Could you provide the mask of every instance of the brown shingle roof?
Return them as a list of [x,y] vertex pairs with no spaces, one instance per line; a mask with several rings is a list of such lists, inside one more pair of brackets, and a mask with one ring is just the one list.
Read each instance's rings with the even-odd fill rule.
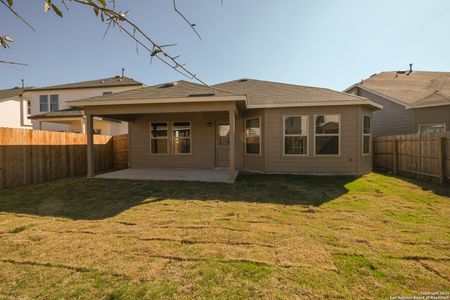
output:
[[[234,97],[233,100],[245,100],[248,108],[285,106],[297,106],[336,105],[353,105],[357,104],[379,106],[365,98],[331,90],[327,89],[264,81],[249,79],[241,79],[208,87],[203,85],[186,81],[178,81],[174,83],[164,84],[147,87],[101,96],[84,99],[69,101],[70,105],[77,106],[95,105],[93,103],[109,105],[110,104],[143,103],[159,103],[167,101],[178,102],[178,98],[196,98],[192,101],[213,101],[215,100],[226,101],[221,98],[217,99],[217,97]],[[179,102],[184,102],[188,100],[181,100]]]
[[8,89],[0,90],[0,100],[3,99],[10,98],[14,97],[19,96],[23,93],[23,89],[21,88],[14,88],[12,89]]
[[115,93],[108,95],[70,101],[70,103],[83,102],[87,100],[92,101],[112,101],[119,100],[117,101],[130,100],[153,100],[175,98],[198,97],[204,97],[206,102],[208,97],[219,96],[235,96],[236,94],[208,87],[203,85],[182,80],[175,82],[162,84]]
[[89,88],[110,87],[133,86],[142,86],[143,84],[131,78],[125,77],[115,76],[117,77],[106,78],[87,81],[58,85],[43,87],[28,89],[25,90],[34,91],[54,90],[69,89]]
[[331,106],[332,102],[351,102],[364,100],[368,99],[361,97],[352,95],[324,88],[313,87],[267,81],[251,79],[241,79],[214,85],[213,87],[236,93],[247,95],[247,101],[249,106],[260,106],[281,105],[309,104],[313,105],[318,102],[329,102]]
[[[419,105],[424,106],[429,101],[435,105],[439,102],[441,105],[450,104],[450,72],[438,72],[416,71],[411,72],[407,71],[402,72],[394,71],[392,72],[384,72],[376,74],[365,80],[357,86],[371,90],[383,95],[399,101],[406,105],[414,107]],[[437,93],[434,97],[427,100],[425,100],[435,93]]]

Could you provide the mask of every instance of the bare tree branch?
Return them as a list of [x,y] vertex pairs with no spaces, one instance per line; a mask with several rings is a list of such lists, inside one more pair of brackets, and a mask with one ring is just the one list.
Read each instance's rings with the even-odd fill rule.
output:
[[0,63],[11,65],[15,65],[28,66],[28,64],[16,62],[8,61],[4,61],[0,60]]
[[34,27],[28,22],[18,13],[3,0],[0,0],[0,2],[4,5],[19,19],[24,23],[30,28],[34,31],[36,31]]
[[202,40],[201,36],[195,28],[196,24],[191,23],[184,15],[184,14],[180,12],[177,8],[176,4],[176,0],[173,0],[173,5],[175,12],[179,14],[188,24],[196,34],[200,40]]
[[[108,1],[113,5],[111,10],[107,5],[106,0],[68,0],[78,4],[88,6],[92,8],[96,16],[100,17],[102,22],[107,21],[108,25],[102,39],[106,36],[111,26],[117,25],[121,31],[125,32],[136,44],[136,49],[137,53],[139,45],[149,52],[151,61],[156,58],[179,73],[186,77],[199,82],[206,86],[209,86],[184,66],[186,65],[178,61],[179,55],[175,56],[168,54],[165,50],[166,47],[173,46],[176,44],[161,45],[157,43],[138,26],[126,17],[127,12],[121,12],[115,10],[116,5],[115,0]],[[0,0],[0,2],[4,5],[18,18],[32,29],[35,30],[31,25],[14,10],[12,8],[12,1]],[[190,22],[178,9],[176,5],[176,0],[173,0],[174,11],[181,16],[189,25],[201,40],[201,36],[195,28],[196,25]],[[45,11],[52,10],[59,16],[62,17],[62,14],[58,7],[53,4],[51,0],[45,0]],[[9,36],[0,37],[4,39],[2,45],[5,49],[11,47],[8,43],[13,41]],[[60,0],[67,10],[66,0]]]
[[[151,56],[156,58],[174,70],[188,78],[198,81],[204,85],[208,86],[205,82],[200,79],[193,73],[186,68],[185,65],[178,62],[176,58],[164,51],[164,45],[159,45],[138,26],[126,17],[126,13],[117,12],[106,7],[100,6],[88,0],[71,0],[80,4],[92,7],[100,12],[104,13],[108,17],[108,21],[117,26],[129,36],[134,41],[149,52]],[[136,33],[140,34],[143,40],[137,37],[136,38]],[[127,25],[131,28],[129,29],[123,25]],[[145,44],[145,42],[149,43],[150,45]]]

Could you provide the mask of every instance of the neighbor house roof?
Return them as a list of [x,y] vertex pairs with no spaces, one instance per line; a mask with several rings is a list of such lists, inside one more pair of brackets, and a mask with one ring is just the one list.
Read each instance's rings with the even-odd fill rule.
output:
[[75,108],[67,108],[69,109],[65,109],[56,111],[48,112],[40,114],[29,116],[28,119],[33,119],[54,118],[75,117],[83,117],[83,112],[81,109]]
[[[29,116],[28,119],[35,120],[40,120],[57,119],[61,119],[68,118],[66,119],[77,118],[82,118],[84,117],[84,113],[81,109],[77,108],[67,108],[69,109],[65,109],[56,111],[48,112],[40,114]],[[115,119],[102,117],[101,119],[114,122],[119,122],[121,121]]]
[[39,91],[54,90],[71,89],[94,88],[115,87],[130,86],[134,86],[138,87],[143,85],[143,84],[131,78],[118,76],[115,77],[99,79],[87,81],[71,83],[51,86],[35,88],[30,89],[26,89],[26,91]]
[[8,89],[0,90],[0,100],[14,97],[22,95],[23,91],[23,88],[11,88],[13,89]]
[[210,87],[182,80],[176,82],[157,85],[138,89],[85,99],[69,101],[70,105],[77,106],[120,104],[157,103],[163,103],[225,101],[245,101],[247,108],[280,107],[307,106],[342,105],[353,105],[357,104],[374,106],[381,109],[381,106],[365,98],[323,88],[319,88],[249,79],[241,79],[233,81],[217,84]]
[[389,99],[395,100],[409,108],[445,105],[450,105],[450,72],[408,71],[392,71],[390,72],[383,72],[373,75],[369,78],[347,89],[346,91],[356,86],[376,93]]

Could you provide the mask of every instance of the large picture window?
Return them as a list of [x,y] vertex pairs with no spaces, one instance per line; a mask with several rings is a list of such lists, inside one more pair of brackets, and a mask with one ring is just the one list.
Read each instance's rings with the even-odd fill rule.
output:
[[340,149],[340,115],[316,115],[315,118],[315,155],[339,155]]
[[151,130],[151,134],[150,138],[151,142],[151,153],[154,154],[168,154],[169,147],[168,146],[168,123],[166,122],[156,122],[154,123],[150,123]]
[[366,115],[363,116],[362,141],[363,145],[362,146],[363,155],[367,155],[371,153],[371,117]]
[[283,126],[284,155],[308,155],[308,116],[297,115],[295,116],[284,116],[283,119],[284,119]]
[[250,154],[259,155],[261,152],[261,135],[260,118],[252,118],[246,120],[245,123],[246,145],[246,154]]
[[191,152],[191,123],[189,122],[173,122],[173,126],[172,130],[173,134],[172,136],[173,144],[174,154],[190,154]]

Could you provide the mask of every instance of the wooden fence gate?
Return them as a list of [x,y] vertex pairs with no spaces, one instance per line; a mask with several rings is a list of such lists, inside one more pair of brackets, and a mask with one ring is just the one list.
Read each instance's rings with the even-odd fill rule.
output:
[[440,182],[444,182],[449,179],[450,171],[450,149],[449,145],[450,137],[450,131],[445,133],[425,134],[415,134],[378,137],[374,138],[373,144],[374,160],[374,167],[378,168],[391,169],[396,174],[403,172],[424,176],[438,178]]
[[128,134],[125,134],[121,135],[113,136],[113,164],[115,170],[124,169],[128,167],[129,156],[128,151]]

